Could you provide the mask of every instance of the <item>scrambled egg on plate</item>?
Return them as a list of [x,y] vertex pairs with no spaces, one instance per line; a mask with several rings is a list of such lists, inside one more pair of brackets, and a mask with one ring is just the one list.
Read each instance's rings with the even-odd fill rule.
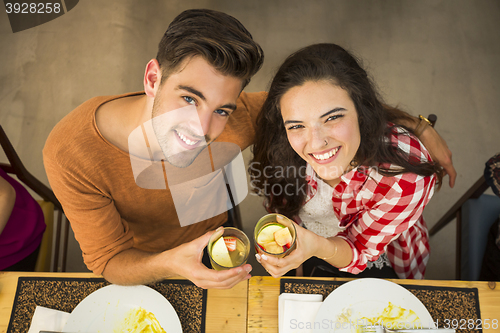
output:
[[389,304],[378,317],[370,318],[363,317],[362,319],[366,320],[369,324],[374,325],[379,324],[385,326],[389,328],[398,328],[398,325],[402,325],[401,329],[406,328],[405,325],[415,327],[419,326],[420,320],[414,311],[405,309],[399,306],[394,305],[389,302]]
[[356,328],[355,332],[361,332],[361,325],[382,325],[388,328],[399,329],[422,328],[422,326],[419,318],[413,310],[409,310],[393,304],[389,302],[388,306],[378,315],[373,317],[363,317],[353,316],[351,308],[346,309],[338,318],[340,323],[349,323],[354,324],[348,326],[352,329]]
[[156,318],[153,313],[149,312],[142,308],[138,307],[131,310],[127,313],[124,320],[115,326],[114,333],[167,333],[161,326]]

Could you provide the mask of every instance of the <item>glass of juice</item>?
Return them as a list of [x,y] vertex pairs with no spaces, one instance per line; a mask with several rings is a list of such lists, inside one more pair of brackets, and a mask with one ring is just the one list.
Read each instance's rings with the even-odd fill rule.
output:
[[212,267],[216,270],[224,270],[244,265],[248,258],[250,250],[250,242],[246,234],[242,231],[236,228],[230,227],[226,227],[221,230],[214,233],[211,237],[208,244],[208,252]]
[[256,253],[269,255],[281,258],[287,255],[296,248],[296,235],[295,222],[283,215],[274,213],[266,215],[259,220],[256,225],[254,231],[254,240]]

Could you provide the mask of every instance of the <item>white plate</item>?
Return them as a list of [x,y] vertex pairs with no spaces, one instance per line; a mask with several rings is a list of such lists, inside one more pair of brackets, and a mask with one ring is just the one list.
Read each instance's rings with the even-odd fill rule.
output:
[[395,283],[381,279],[369,278],[363,278],[348,282],[338,287],[325,299],[316,316],[315,320],[315,324],[313,332],[317,333],[336,332],[356,332],[355,325],[350,326],[347,324],[342,328],[338,320],[339,315],[346,312],[347,308],[351,310],[351,314],[349,320],[355,324],[357,319],[363,317],[370,318],[377,317],[390,303],[408,310],[413,310],[419,318],[424,328],[435,328],[435,325],[430,314],[423,304],[409,291],[403,287]]
[[64,328],[64,332],[112,333],[116,324],[121,322],[129,310],[136,307],[142,307],[147,311],[153,313],[164,330],[169,333],[182,333],[182,329],[180,321],[174,309],[165,297],[156,291],[146,286],[127,286],[109,285],[92,293],[76,306],[72,312]]

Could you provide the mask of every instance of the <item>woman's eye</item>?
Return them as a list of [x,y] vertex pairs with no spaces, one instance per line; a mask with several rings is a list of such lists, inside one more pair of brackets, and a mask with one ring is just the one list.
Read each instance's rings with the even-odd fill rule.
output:
[[343,117],[343,115],[339,115],[341,114],[337,115],[333,115],[327,118],[325,122],[337,119]]
[[183,96],[184,100],[188,103],[194,105],[196,105],[196,100],[191,97],[187,96]]

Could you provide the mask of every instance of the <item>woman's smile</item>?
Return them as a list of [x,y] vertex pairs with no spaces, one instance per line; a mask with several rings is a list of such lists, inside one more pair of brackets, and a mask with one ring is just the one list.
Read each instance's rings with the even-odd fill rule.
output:
[[337,152],[342,148],[339,146],[332,149],[323,152],[317,153],[310,153],[309,155],[313,157],[316,161],[318,163],[322,164],[329,163],[335,159],[337,155]]
[[350,170],[351,162],[355,157],[361,141],[357,113],[355,106],[347,91],[329,81],[307,81],[303,85],[293,87],[284,94],[280,101],[281,111],[289,143],[295,152],[313,167],[318,176],[328,183],[336,183],[342,174]]

